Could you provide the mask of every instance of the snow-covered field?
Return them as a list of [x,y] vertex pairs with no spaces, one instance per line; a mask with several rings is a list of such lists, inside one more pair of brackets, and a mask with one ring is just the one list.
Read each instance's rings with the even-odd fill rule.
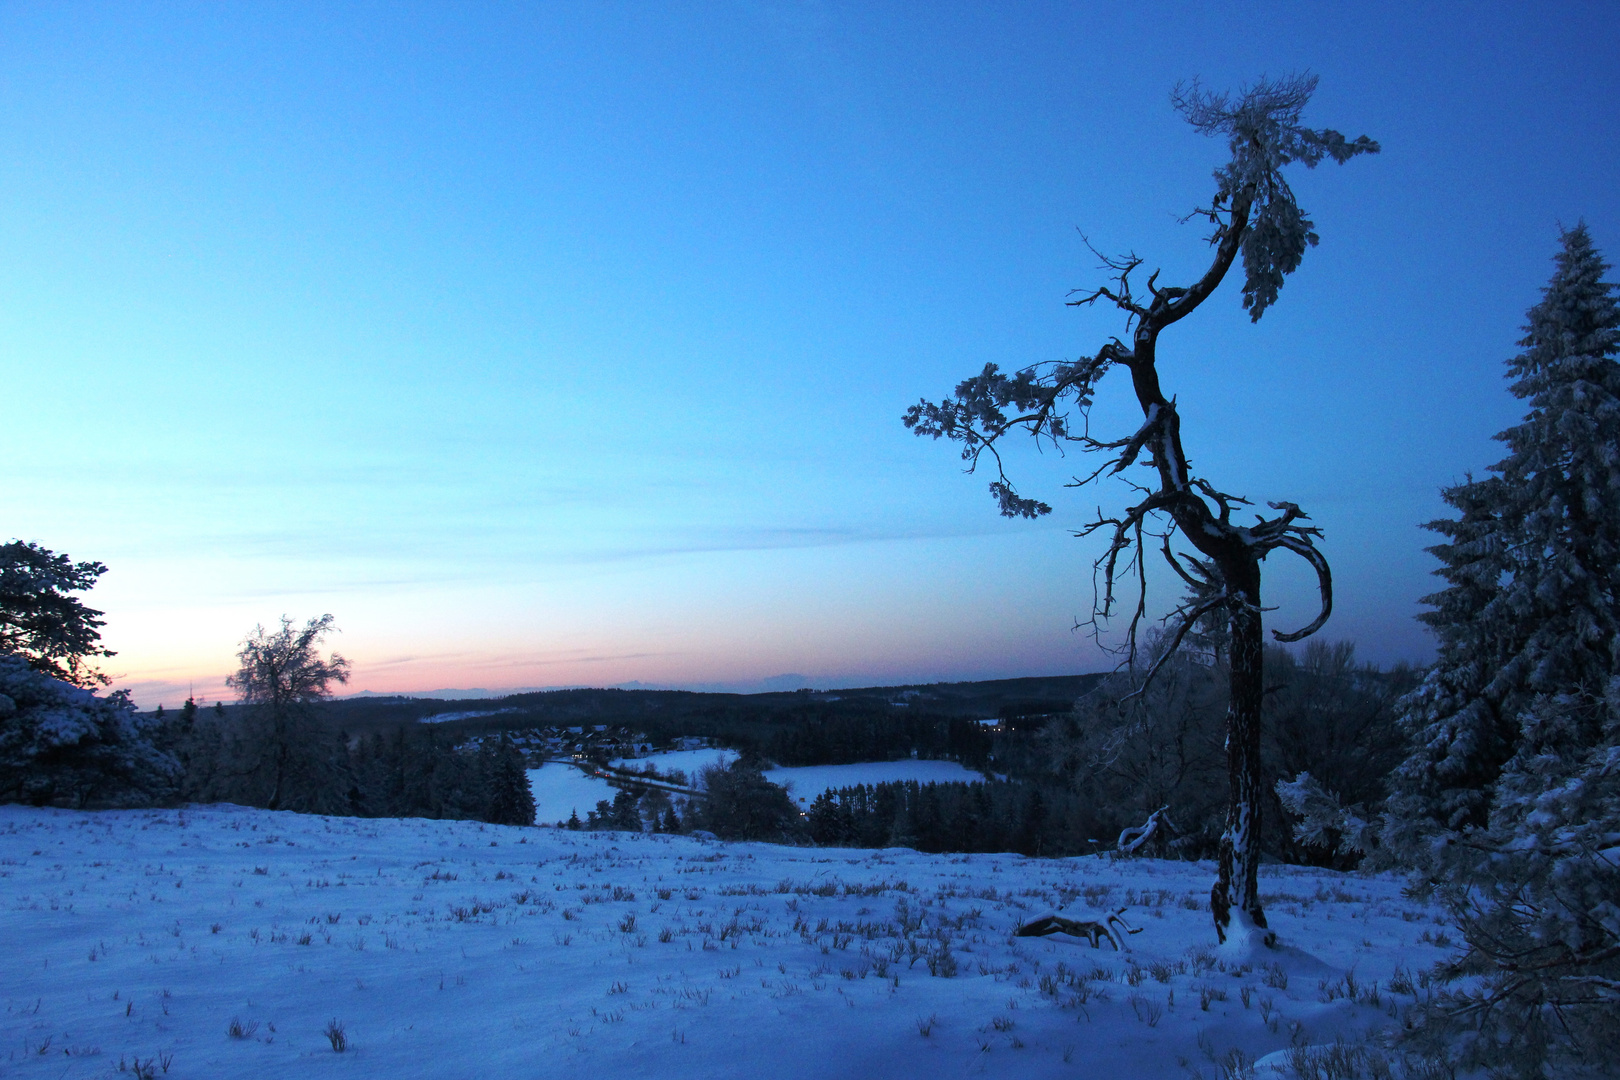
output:
[[[764,775],[771,782],[788,787],[796,803],[807,808],[822,791],[858,784],[874,784],[897,781],[938,782],[982,782],[984,776],[953,761],[905,760],[818,766],[777,768],[766,771]],[[692,782],[701,768],[710,764],[728,764],[737,757],[737,751],[726,749],[669,752],[613,762],[616,767],[636,769],[650,763],[663,775],[678,769]],[[538,820],[558,820],[541,815]],[[580,809],[582,817],[587,806]]]
[[604,780],[589,776],[574,766],[551,761],[541,768],[527,771],[530,789],[536,804],[536,822],[542,825],[554,825],[560,821],[566,821],[574,811],[582,822],[600,799],[612,802],[618,790]]
[[713,748],[700,750],[674,751],[646,755],[642,757],[621,759],[612,763],[617,767],[636,771],[649,764],[655,766],[659,773],[667,775],[674,770],[682,771],[691,783],[695,781],[698,773],[702,768],[712,764],[727,765],[738,757],[736,750]]
[[[256,1077],[782,1077],[1218,1077],[1232,1050],[1257,1059],[1295,1043],[1361,1038],[1409,997],[1390,988],[1398,963],[1415,972],[1440,955],[1436,914],[1401,897],[1397,880],[1284,867],[1263,870],[1264,894],[1285,948],[1249,956],[1215,950],[1204,899],[1213,873],[1209,864],[975,856],[718,844],[680,837],[497,827],[477,823],[327,818],[222,807],[90,813],[0,806],[0,1074],[32,1078],[111,1077],[120,1066],[175,1078]],[[1074,916],[1122,907],[1141,930],[1123,954],[1065,940],[1011,938],[1016,925],[1054,907]]]
[[772,769],[764,774],[771,782],[788,787],[796,803],[807,808],[822,791],[849,786],[899,781],[936,782],[983,782],[984,776],[953,761],[919,760],[899,760],[894,761]]
[[[575,813],[583,821],[599,800],[612,801],[619,790],[604,780],[587,775],[573,765],[551,762],[539,769],[528,770],[530,788],[536,803],[536,822],[542,825],[553,825]],[[614,761],[614,767],[636,770],[650,763],[664,776],[678,769],[685,774],[689,783],[694,782],[700,769],[712,763],[727,764],[738,756],[734,750],[711,749],[690,751],[676,751]]]
[[498,709],[490,709],[447,712],[428,715],[419,718],[419,722],[426,723],[443,723],[453,721],[501,715],[517,711],[513,708],[502,708]]

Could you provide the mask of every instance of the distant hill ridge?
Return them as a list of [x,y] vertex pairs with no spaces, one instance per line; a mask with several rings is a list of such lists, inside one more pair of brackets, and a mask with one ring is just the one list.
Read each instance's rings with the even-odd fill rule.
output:
[[985,751],[966,729],[980,719],[1017,720],[1065,712],[1104,675],[1086,674],[823,690],[796,689],[747,694],[689,690],[600,688],[549,689],[470,699],[387,696],[359,696],[333,701],[326,707],[332,722],[353,736],[428,721],[452,740],[504,730],[591,725],[622,726],[661,744],[682,735],[702,735],[739,748],[753,747],[778,759],[806,764],[829,760],[820,744],[831,739],[851,753],[869,750],[879,760],[917,752],[966,759]]

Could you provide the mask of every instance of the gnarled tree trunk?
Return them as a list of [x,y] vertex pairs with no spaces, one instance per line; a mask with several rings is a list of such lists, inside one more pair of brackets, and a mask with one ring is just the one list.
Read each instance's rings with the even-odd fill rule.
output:
[[1261,805],[1260,744],[1263,685],[1263,642],[1260,601],[1260,573],[1257,561],[1228,569],[1228,589],[1233,595],[1229,612],[1230,642],[1229,696],[1226,744],[1229,784],[1228,816],[1220,847],[1218,878],[1211,891],[1211,906],[1219,938],[1223,941],[1236,930],[1261,931],[1268,942],[1271,937],[1258,895],[1257,878],[1260,856]]

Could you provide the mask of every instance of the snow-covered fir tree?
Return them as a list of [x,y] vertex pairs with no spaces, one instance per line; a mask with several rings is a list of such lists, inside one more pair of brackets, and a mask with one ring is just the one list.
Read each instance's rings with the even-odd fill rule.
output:
[[1430,597],[1427,621],[1440,636],[1440,659],[1421,687],[1407,698],[1404,722],[1415,750],[1395,774],[1382,836],[1385,854],[1409,865],[1450,904],[1466,943],[1458,958],[1439,972],[1446,986],[1423,1015],[1423,1038],[1456,1054],[1456,1064],[1520,1076],[1611,1074],[1620,1068],[1620,796],[1620,367],[1620,306],[1585,226],[1564,232],[1555,275],[1529,316],[1523,352],[1508,363],[1513,393],[1531,404],[1523,422],[1497,436],[1510,450],[1488,478],[1468,481],[1444,492],[1461,517],[1429,525],[1449,541],[1434,548],[1448,587]]
[[1422,601],[1433,609],[1418,616],[1437,634],[1440,655],[1424,680],[1403,702],[1402,724],[1413,743],[1413,752],[1394,772],[1385,842],[1412,860],[1431,835],[1486,824],[1492,790],[1515,745],[1515,702],[1486,692],[1523,640],[1521,626],[1487,616],[1508,568],[1509,547],[1501,521],[1504,495],[1500,476],[1476,480],[1472,478],[1442,491],[1442,498],[1459,512],[1458,518],[1433,521],[1424,526],[1445,536],[1447,541],[1427,549],[1443,564],[1434,572],[1449,584]]
[[177,781],[180,763],[157,746],[158,725],[154,718],[141,716],[122,691],[104,697],[33,668],[25,656],[0,652],[0,802],[16,801],[81,807],[142,805],[167,796]]

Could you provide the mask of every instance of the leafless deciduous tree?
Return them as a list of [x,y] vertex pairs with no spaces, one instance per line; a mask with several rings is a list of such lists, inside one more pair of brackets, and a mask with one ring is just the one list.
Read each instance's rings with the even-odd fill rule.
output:
[[[1201,618],[1224,615],[1229,627],[1230,691],[1227,740],[1230,801],[1211,909],[1222,941],[1235,929],[1270,937],[1258,895],[1260,784],[1260,716],[1263,682],[1261,563],[1273,551],[1284,550],[1303,558],[1318,574],[1321,611],[1307,627],[1274,636],[1281,641],[1300,641],[1324,625],[1332,608],[1331,574],[1307,515],[1293,502],[1269,502],[1274,514],[1243,523],[1233,513],[1249,501],[1222,491],[1192,471],[1182,445],[1178,405],[1162,389],[1156,360],[1160,334],[1202,306],[1241,258],[1243,307],[1258,321],[1318,237],[1281,172],[1294,161],[1312,167],[1327,158],[1339,163],[1380,148],[1371,139],[1300,126],[1300,115],[1317,83],[1312,75],[1260,82],[1234,97],[1178,85],[1171,101],[1200,133],[1227,137],[1231,159],[1215,172],[1216,190],[1211,203],[1188,216],[1209,222],[1213,258],[1204,274],[1188,286],[1161,286],[1154,271],[1139,294],[1132,280],[1144,261],[1135,256],[1103,259],[1111,280],[1071,301],[1073,305],[1111,304],[1125,314],[1128,342],[1115,337],[1090,356],[1003,373],[994,363],[957,386],[950,400],[915,404],[903,419],[917,434],[959,440],[970,472],[989,454],[998,474],[989,487],[1005,516],[1033,518],[1051,512],[1046,503],[1019,495],[1004,471],[997,444],[1010,433],[1028,434],[1041,443],[1099,453],[1106,459],[1074,487],[1139,466],[1152,477],[1129,481],[1142,498],[1117,517],[1098,515],[1079,535],[1101,534],[1108,542],[1098,561],[1093,626],[1117,614],[1117,591],[1134,594],[1123,649],[1134,660],[1138,628],[1146,614],[1146,557],[1153,546],[1189,590],[1169,621],[1168,642],[1146,674],[1148,680]],[[1116,366],[1128,370],[1144,420],[1134,433],[1112,440],[1092,436],[1088,421],[1100,379]]]
[[318,774],[329,764],[326,744],[331,738],[313,720],[312,707],[330,695],[330,684],[347,682],[350,663],[336,652],[323,659],[318,651],[321,640],[334,629],[334,618],[329,614],[309,620],[301,630],[285,615],[274,632],[257,625],[243,642],[238,654],[240,669],[226,680],[249,708],[248,715],[252,731],[248,734],[243,775],[256,783],[258,797],[268,809],[324,810],[312,800],[328,786]]

